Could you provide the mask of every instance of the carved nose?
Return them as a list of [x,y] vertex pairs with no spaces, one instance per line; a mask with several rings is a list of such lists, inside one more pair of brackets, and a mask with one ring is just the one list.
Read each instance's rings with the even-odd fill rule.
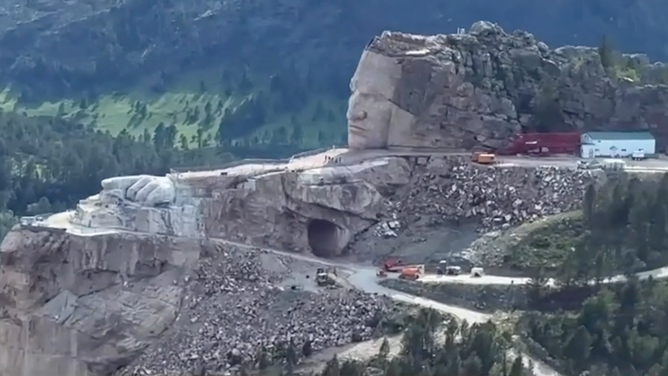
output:
[[367,112],[362,110],[361,111],[357,111],[352,113],[350,117],[350,120],[357,121],[365,120],[367,117]]

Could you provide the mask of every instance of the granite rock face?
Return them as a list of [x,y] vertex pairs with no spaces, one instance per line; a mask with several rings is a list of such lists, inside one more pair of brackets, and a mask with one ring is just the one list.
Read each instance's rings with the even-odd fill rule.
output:
[[323,164],[325,159],[321,156],[322,161],[312,169],[300,169],[297,164],[257,166],[247,166],[218,171],[174,173],[162,177],[148,176],[136,176],[112,178],[104,181],[102,193],[81,202],[71,218],[72,222],[84,231],[91,228],[107,228],[154,234],[162,234],[183,237],[202,237],[223,238],[296,251],[312,250],[315,255],[326,257],[340,255],[355,233],[362,231],[375,223],[377,214],[381,212],[384,192],[409,183],[410,168],[406,159],[389,157],[370,160],[344,166]]
[[[366,323],[386,308],[387,299],[358,292],[313,292],[284,288],[295,266],[293,260],[259,251],[243,250],[212,240],[123,233],[82,236],[46,227],[16,227],[6,238],[0,250],[1,273],[0,278],[0,374],[8,376],[57,375],[88,376],[109,375],[124,367],[123,374],[165,374],[194,372],[198,369],[222,373],[233,365],[227,354],[232,352],[243,361],[251,359],[259,349],[283,346],[291,339],[300,346],[309,341],[314,350],[351,343],[354,335],[362,339],[369,339],[374,329]],[[315,271],[311,265],[306,265],[305,273]]]
[[510,136],[523,131],[547,129],[565,131],[649,129],[658,139],[658,147],[663,150],[668,144],[668,86],[647,84],[642,81],[666,69],[662,64],[649,65],[648,58],[638,55],[624,57],[641,67],[644,74],[639,78],[624,77],[608,78],[596,48],[564,47],[552,49],[529,33],[521,31],[507,33],[496,24],[481,21],[474,24],[466,34],[422,36],[386,31],[371,41],[364,51],[352,80],[348,114],[350,147],[357,149],[377,148],[470,149],[477,146],[496,148],[504,146]]

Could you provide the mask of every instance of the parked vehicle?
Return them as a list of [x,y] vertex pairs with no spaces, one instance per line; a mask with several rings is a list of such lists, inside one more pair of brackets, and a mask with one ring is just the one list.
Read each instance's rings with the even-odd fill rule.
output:
[[333,286],[336,284],[336,280],[337,272],[335,268],[330,268],[326,270],[323,268],[318,268],[316,272],[316,282],[318,286]]
[[401,259],[395,258],[391,258],[386,260],[383,262],[383,269],[387,272],[399,272],[401,271],[403,267],[403,263]]
[[644,151],[641,149],[638,150],[633,152],[631,156],[631,159],[634,160],[639,161],[637,160],[642,160],[646,159],[646,155]]
[[421,269],[417,267],[407,267],[402,269],[399,278],[402,279],[411,280],[413,281],[418,280],[421,274]]
[[498,151],[498,154],[505,155],[515,155],[519,154],[530,155],[569,154],[577,154],[580,150],[580,133],[574,132],[566,133],[525,133],[516,135],[510,139],[508,145]]
[[494,154],[488,153],[474,152],[472,155],[472,161],[476,163],[488,165],[493,164],[496,162],[496,155]]
[[461,267],[457,266],[448,266],[446,269],[445,274],[448,275],[460,275],[461,273]]

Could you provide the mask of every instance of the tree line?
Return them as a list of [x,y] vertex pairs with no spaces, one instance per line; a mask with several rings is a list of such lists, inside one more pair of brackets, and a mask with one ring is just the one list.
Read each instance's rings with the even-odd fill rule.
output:
[[574,375],[588,370],[590,376],[668,376],[668,282],[650,279],[641,282],[636,278],[631,278],[624,285],[602,288],[593,296],[587,299],[578,311],[555,314],[529,314],[526,319],[524,329],[527,335],[544,347],[552,357],[563,361]]
[[[512,341],[510,333],[503,331],[491,322],[470,325],[467,321],[458,321],[431,309],[422,308],[414,316],[406,316],[401,341],[401,349],[392,353],[389,341],[385,338],[377,354],[367,361],[341,360],[334,356],[321,371],[310,376],[361,376],[369,374],[384,376],[532,376],[532,372],[525,368],[521,356],[511,358],[507,355]],[[307,358],[313,353],[308,343],[300,347],[291,343],[278,353],[259,350],[253,364],[244,364],[239,371],[241,375],[258,374],[268,376],[291,376],[297,373],[300,359]],[[278,364],[278,368],[271,366]]]
[[[556,309],[565,310],[558,313],[529,313],[522,320],[521,330],[545,348],[551,356],[564,362],[565,366],[575,375],[585,371],[591,376],[663,376],[668,374],[668,282],[649,279],[640,281],[633,273],[663,266],[668,260],[668,174],[659,176],[648,174],[642,179],[621,172],[609,175],[607,183],[599,187],[589,186],[584,195],[581,220],[576,229],[570,228],[571,248],[563,247],[566,256],[557,276],[559,284],[556,288],[546,288],[546,279],[539,270],[531,282],[529,293],[535,307],[546,300],[557,301]],[[627,276],[627,282],[612,285],[603,283],[605,278],[621,272]]]

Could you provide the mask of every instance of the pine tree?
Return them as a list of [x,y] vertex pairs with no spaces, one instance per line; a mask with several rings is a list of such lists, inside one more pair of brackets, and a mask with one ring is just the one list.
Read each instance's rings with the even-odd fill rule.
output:
[[600,58],[601,64],[606,71],[610,70],[614,65],[615,61],[614,60],[614,47],[611,41],[607,35],[604,35],[601,39],[600,44],[598,48],[598,53]]
[[511,366],[510,371],[507,376],[524,376],[524,372],[523,359],[521,354],[516,357]]
[[569,340],[564,349],[564,355],[573,360],[578,367],[581,367],[585,361],[589,358],[592,344],[592,339],[590,334],[584,326],[580,326]]

